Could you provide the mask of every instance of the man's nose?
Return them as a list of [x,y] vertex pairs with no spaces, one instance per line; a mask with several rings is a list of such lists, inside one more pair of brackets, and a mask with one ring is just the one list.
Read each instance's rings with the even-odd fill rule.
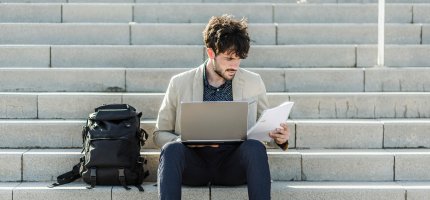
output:
[[242,60],[239,59],[237,60],[232,61],[231,65],[229,66],[235,69],[237,69],[240,65],[240,61]]

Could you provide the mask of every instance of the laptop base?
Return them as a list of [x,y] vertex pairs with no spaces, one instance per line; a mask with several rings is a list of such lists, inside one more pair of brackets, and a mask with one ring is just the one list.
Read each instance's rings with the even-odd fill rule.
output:
[[191,141],[182,141],[181,143],[185,145],[205,145],[222,144],[239,144],[243,142],[243,140],[220,140],[202,141],[193,141],[189,140]]

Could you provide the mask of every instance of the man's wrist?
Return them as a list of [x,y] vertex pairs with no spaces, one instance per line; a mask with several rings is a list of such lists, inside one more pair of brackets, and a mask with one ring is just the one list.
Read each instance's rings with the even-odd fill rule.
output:
[[288,139],[285,143],[281,144],[277,144],[280,148],[284,150],[288,149],[288,143],[289,145],[288,141]]

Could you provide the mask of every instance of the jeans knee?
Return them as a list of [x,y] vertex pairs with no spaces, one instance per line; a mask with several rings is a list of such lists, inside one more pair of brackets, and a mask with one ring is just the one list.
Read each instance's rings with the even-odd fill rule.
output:
[[268,156],[267,155],[266,149],[263,143],[257,140],[249,139],[251,140],[247,140],[242,143],[240,149],[241,147],[242,155],[243,155],[248,158],[259,157],[263,156],[263,158]]
[[175,141],[171,142],[169,142],[165,144],[162,148],[162,151],[173,151],[182,149],[184,146],[181,142]]
[[160,161],[162,158],[169,157],[167,158],[179,157],[184,154],[182,153],[185,147],[181,142],[170,142],[168,143],[167,143],[162,147],[160,157]]
[[258,151],[263,150],[265,151],[266,150],[264,144],[261,142],[257,140],[251,139],[247,140],[242,143],[242,145],[245,149],[249,151],[258,150]]

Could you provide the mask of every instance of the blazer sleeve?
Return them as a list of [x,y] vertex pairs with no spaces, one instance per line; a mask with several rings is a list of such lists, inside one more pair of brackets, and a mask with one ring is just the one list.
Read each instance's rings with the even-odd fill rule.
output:
[[258,95],[257,115],[257,120],[260,117],[263,111],[269,108],[268,98],[267,97],[265,85],[263,81],[259,75],[259,91],[260,91]]
[[[261,92],[259,95],[258,100],[257,119],[260,117],[263,111],[269,108],[269,105],[266,93],[266,89],[263,81],[260,76],[260,88]],[[265,143],[265,145],[271,148],[279,148],[285,151],[288,149],[288,141],[284,144],[280,145],[275,143],[275,142],[273,139],[269,142]]]
[[177,91],[174,82],[174,78],[171,79],[160,108],[157,119],[156,124],[155,130],[153,134],[153,141],[157,147],[162,148],[166,143],[177,140],[180,137],[174,133],[175,127],[176,116],[177,102]]

